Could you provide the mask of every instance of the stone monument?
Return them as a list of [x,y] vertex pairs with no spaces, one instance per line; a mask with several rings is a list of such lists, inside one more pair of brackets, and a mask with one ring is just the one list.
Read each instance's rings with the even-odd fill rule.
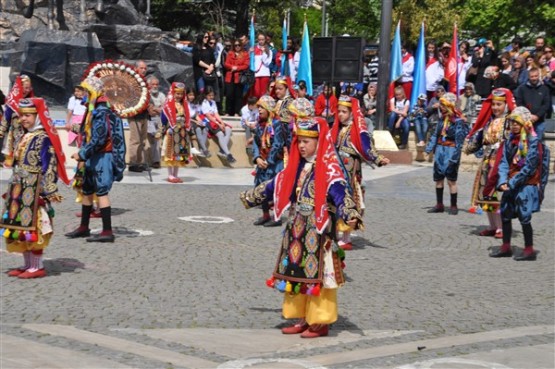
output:
[[[88,65],[92,62],[105,59],[122,60],[133,65],[139,59],[145,60],[148,66],[148,74],[155,74],[160,80],[162,89],[168,88],[172,81],[182,81],[189,85],[193,82],[192,75],[192,56],[176,48],[177,36],[148,25],[150,17],[150,1],[142,0],[64,0],[44,0],[40,1],[28,0],[0,0],[0,87],[6,94],[10,83],[6,80],[8,75],[11,81],[20,73],[28,74],[31,78],[37,95],[46,98],[50,104],[65,106],[73,91],[73,86],[79,83]],[[63,7],[60,15],[60,3]]]

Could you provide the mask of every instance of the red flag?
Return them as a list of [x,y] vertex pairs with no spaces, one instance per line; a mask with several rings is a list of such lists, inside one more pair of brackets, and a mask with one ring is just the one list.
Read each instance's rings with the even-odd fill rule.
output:
[[447,61],[445,73],[445,77],[449,83],[449,92],[451,92],[458,96],[458,90],[459,92],[458,83],[458,69],[459,51],[458,46],[457,27],[455,23],[454,27],[453,36],[449,57]]

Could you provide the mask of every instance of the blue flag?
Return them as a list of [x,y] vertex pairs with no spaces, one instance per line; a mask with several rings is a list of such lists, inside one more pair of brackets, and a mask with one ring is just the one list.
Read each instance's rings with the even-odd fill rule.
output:
[[254,72],[256,72],[255,63],[254,48],[255,42],[255,38],[254,17],[254,13],[251,19],[249,30],[250,46],[251,51],[250,52],[250,69]]
[[418,96],[421,94],[426,94],[426,77],[425,73],[426,65],[426,59],[425,36],[425,30],[424,23],[422,23],[421,28],[419,39],[415,56],[415,64],[413,76],[413,85],[410,100],[410,109],[412,110],[413,106],[417,103]]
[[297,83],[302,80],[306,82],[307,88],[307,96],[313,96],[312,80],[311,59],[310,44],[308,28],[306,20],[305,19],[303,30],[302,42],[301,47],[301,52],[298,71],[296,81]]
[[397,81],[402,75],[402,62],[401,49],[400,26],[400,20],[396,28],[396,29],[392,46],[391,52],[390,83]]
[[[282,51],[285,51],[287,48],[287,24],[286,19],[285,17],[283,21],[282,34]],[[288,63],[288,59],[286,54],[282,52],[281,59],[281,64],[280,75],[285,76],[290,74],[288,72],[286,75],[286,70],[288,70],[286,63]]]

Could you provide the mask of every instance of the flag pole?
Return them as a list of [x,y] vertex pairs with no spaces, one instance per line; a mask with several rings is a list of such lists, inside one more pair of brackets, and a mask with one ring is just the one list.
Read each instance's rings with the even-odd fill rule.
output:
[[378,87],[377,117],[378,129],[381,130],[385,130],[387,95],[388,97],[389,73],[390,51],[390,37],[392,26],[392,0],[382,0],[381,25],[379,48]]

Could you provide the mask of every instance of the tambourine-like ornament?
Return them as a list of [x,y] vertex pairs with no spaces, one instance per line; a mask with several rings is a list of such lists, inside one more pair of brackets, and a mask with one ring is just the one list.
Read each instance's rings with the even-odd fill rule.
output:
[[94,76],[101,79],[103,86],[103,93],[113,108],[120,116],[124,118],[136,116],[146,110],[148,106],[150,96],[147,85],[146,80],[136,71],[134,67],[124,62],[108,60],[91,64],[85,74],[85,79]]

